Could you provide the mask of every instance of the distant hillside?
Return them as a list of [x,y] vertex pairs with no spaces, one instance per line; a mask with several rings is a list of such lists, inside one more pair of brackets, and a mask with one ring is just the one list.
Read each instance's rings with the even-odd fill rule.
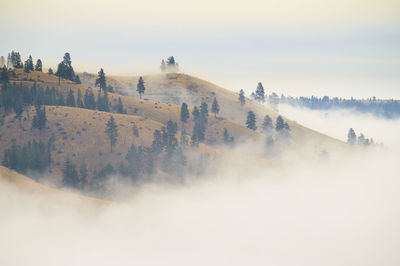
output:
[[[268,115],[272,118],[274,122],[279,114],[271,108],[246,97],[246,104],[242,107],[238,100],[238,93],[233,92],[206,81],[188,75],[176,73],[170,74],[163,74],[143,76],[147,88],[143,97],[151,101],[167,103],[179,106],[183,102],[188,103],[191,107],[200,105],[203,100],[207,102],[210,107],[214,98],[217,98],[220,106],[220,116],[227,118],[241,125],[245,125],[248,110],[256,113],[258,127],[260,130],[264,116]],[[318,146],[342,146],[344,143],[298,124],[285,118],[291,128],[294,141],[311,142]],[[108,83],[119,93],[132,96],[138,98],[139,96],[135,89],[138,81],[138,77],[128,77],[108,76]],[[96,75],[92,74],[84,73],[80,75],[81,81],[89,86],[94,86]]]
[[[239,104],[237,94],[208,82],[182,74],[164,74],[144,77],[146,88],[144,99],[138,99],[135,89],[137,78],[107,77],[108,84],[113,86],[117,93],[108,93],[110,112],[63,106],[46,105],[47,123],[43,130],[31,129],[32,121],[35,110],[33,106],[26,106],[19,121],[12,110],[3,111],[0,126],[0,156],[4,156],[4,151],[10,148],[13,138],[20,147],[33,140],[40,141],[46,144],[53,135],[55,140],[51,147],[51,163],[41,175],[52,179],[55,184],[60,184],[63,168],[67,158],[78,167],[84,161],[87,165],[89,181],[109,164],[118,172],[121,164],[125,167],[127,162],[125,157],[131,144],[150,148],[154,138],[152,133],[166,126],[169,120],[178,123],[177,139],[179,143],[183,129],[191,136],[194,125],[192,114],[186,124],[180,123],[180,106],[183,101],[189,104],[190,112],[203,101],[208,103],[210,112],[212,101],[217,98],[221,110],[217,117],[210,113],[205,134],[205,142],[200,144],[199,148],[192,148],[181,144],[185,156],[187,171],[192,174],[200,173],[204,166],[214,162],[227,162],[232,155],[223,137],[224,128],[228,130],[230,136],[234,137],[236,145],[252,142],[258,144],[246,148],[243,153],[234,155],[236,160],[253,160],[263,164],[272,162],[271,158],[262,158],[266,137],[260,130],[263,117],[268,113],[274,121],[279,114],[269,108],[249,99],[243,107]],[[10,82],[30,87],[42,88],[53,87],[67,98],[68,93],[71,89],[76,100],[79,89],[82,95],[91,90],[97,99],[98,89],[93,87],[95,76],[90,74],[81,74],[81,79],[84,84],[79,84],[37,71],[27,73],[17,69]],[[309,147],[309,150],[317,154],[335,147],[346,148],[344,143],[304,127],[292,121],[288,121],[291,128],[291,138],[281,145],[295,150],[299,147]],[[119,135],[112,153],[110,151],[110,142],[105,132],[106,124],[112,114],[115,119]],[[248,110],[256,112],[258,131],[253,131],[244,126]],[[119,98],[127,114],[116,114]],[[174,180],[178,176],[163,173],[163,179]],[[133,134],[134,124],[138,130],[138,137]],[[158,165],[164,163],[159,160]]]

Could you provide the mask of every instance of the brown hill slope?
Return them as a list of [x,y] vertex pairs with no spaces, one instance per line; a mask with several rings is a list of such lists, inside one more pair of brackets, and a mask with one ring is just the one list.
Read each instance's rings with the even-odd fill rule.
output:
[[[257,117],[257,124],[260,129],[264,115],[269,115],[274,122],[279,114],[267,105],[263,105],[246,97],[246,104],[242,107],[238,101],[238,94],[229,90],[225,89],[214,84],[188,75],[175,73],[173,74],[163,74],[143,76],[146,86],[144,98],[153,101],[158,101],[179,106],[182,102],[186,102],[191,106],[200,105],[201,101],[206,101],[211,109],[212,100],[216,97],[220,106],[220,115],[241,125],[245,125],[248,111],[254,111]],[[292,134],[294,142],[310,142],[317,146],[342,146],[343,148],[344,143],[340,141],[303,126],[293,121],[285,119],[288,122],[292,130]],[[139,77],[128,77],[108,76],[108,84],[112,85],[117,92],[129,95],[135,97],[139,96],[136,90],[136,85]],[[96,76],[92,74],[84,73],[81,76],[81,81],[89,86],[94,86]]]
[[48,199],[50,198],[60,204],[60,203],[75,207],[80,207],[84,203],[84,208],[90,207],[95,208],[104,207],[108,206],[110,202],[76,194],[71,192],[63,191],[51,188],[42,184],[38,183],[27,177],[0,165],[0,182],[3,186],[2,187],[2,194],[9,193],[14,199],[18,192],[21,192],[27,196],[37,196],[42,197]]

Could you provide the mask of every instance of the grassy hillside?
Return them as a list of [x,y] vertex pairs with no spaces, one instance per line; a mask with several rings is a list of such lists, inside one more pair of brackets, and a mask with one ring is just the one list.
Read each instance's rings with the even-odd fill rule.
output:
[[[184,126],[180,121],[180,103],[187,102],[191,108],[205,100],[211,110],[211,102],[216,96],[221,108],[221,113],[216,117],[210,114],[206,132],[206,142],[197,149],[186,147],[183,151],[187,158],[189,168],[194,174],[197,170],[203,154],[208,153],[213,160],[226,162],[233,158],[245,161],[255,160],[262,164],[276,165],[277,161],[258,157],[263,153],[265,137],[260,130],[254,131],[245,127],[246,112],[252,109],[257,115],[259,129],[264,115],[269,114],[274,121],[279,114],[267,107],[248,99],[245,106],[241,107],[237,99],[237,94],[200,79],[181,74],[164,74],[144,77],[146,85],[145,99],[138,99],[135,90],[137,78],[108,77],[108,81],[119,93],[109,93],[108,97],[111,105],[111,112],[104,112],[73,107],[57,106],[46,106],[47,118],[46,128],[31,130],[32,118],[35,112],[33,106],[25,108],[21,120],[17,120],[13,112],[3,113],[0,125],[0,155],[3,156],[5,150],[10,148],[13,138],[21,146],[33,139],[40,140],[46,143],[52,135],[56,138],[51,150],[52,160],[44,175],[60,183],[61,177],[61,170],[67,157],[78,167],[83,160],[88,165],[89,179],[109,162],[117,170],[121,162],[126,164],[125,155],[131,145],[150,147],[153,139],[153,132],[162,128],[170,120],[178,123],[177,139],[180,139],[181,132],[184,128],[191,135],[194,124],[192,116]],[[16,76],[10,82],[30,86],[36,84],[42,87],[54,87],[66,96],[70,88],[76,96],[79,89],[83,96],[87,90],[92,90],[96,96],[99,90],[93,87],[95,76],[90,74],[81,74],[81,79],[85,84],[78,84],[44,73],[35,71],[28,74],[16,69]],[[318,154],[333,147],[345,147],[344,143],[304,127],[292,121],[288,121],[292,130],[292,135],[290,149],[295,150],[300,145],[303,149],[306,145],[312,153]],[[231,155],[223,141],[224,128],[228,129],[229,133],[234,136],[237,145],[249,142],[258,144],[242,149],[242,154]],[[110,115],[114,116],[118,129],[118,139],[113,152],[110,152],[110,143],[104,131]],[[121,100],[128,114],[116,114],[118,99]],[[133,133],[134,124],[140,133],[136,138]]]
[[[84,203],[84,208],[90,207],[95,208],[102,208],[108,206],[110,202],[89,197],[70,192],[57,190],[36,182],[29,178],[5,167],[0,166],[0,183],[7,185],[9,188],[13,188],[20,192],[26,193],[30,196],[36,195],[57,202],[58,206],[61,206],[58,204],[64,204],[68,206],[79,207]],[[10,193],[10,197],[11,196],[15,197],[15,191],[6,191],[6,193]]]
[[[158,101],[179,106],[183,102],[188,103],[191,107],[200,105],[201,101],[206,101],[211,109],[212,100],[216,97],[220,106],[220,116],[224,117],[241,125],[245,125],[248,111],[252,111],[256,113],[258,129],[260,128],[265,115],[269,115],[274,122],[279,114],[267,105],[263,105],[246,97],[246,104],[242,107],[238,101],[238,94],[209,82],[188,75],[176,73],[170,74],[163,74],[143,76],[146,86],[146,91],[143,98],[156,102]],[[284,118],[290,125],[294,142],[308,142],[319,147],[343,146],[344,143],[340,141],[303,126],[295,122]],[[108,84],[112,85],[117,92],[139,98],[136,88],[138,77],[128,77],[108,76]],[[96,75],[85,73],[81,75],[81,82],[90,86],[94,86]]]

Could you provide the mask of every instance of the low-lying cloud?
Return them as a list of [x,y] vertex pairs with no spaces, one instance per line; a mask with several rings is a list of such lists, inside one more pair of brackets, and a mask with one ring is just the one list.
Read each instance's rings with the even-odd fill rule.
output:
[[[399,265],[400,226],[399,193],[400,182],[397,168],[398,158],[397,149],[369,149],[359,148],[345,154],[330,151],[329,160],[316,160],[295,155],[283,156],[282,162],[277,165],[250,161],[230,161],[220,167],[217,173],[181,186],[155,185],[144,186],[138,193],[121,202],[97,210],[81,208],[84,202],[77,208],[59,205],[55,199],[44,196],[33,196],[6,184],[0,185],[0,210],[3,215],[0,221],[0,265],[196,265],[352,265]],[[304,115],[295,119],[299,122],[308,118]],[[374,132],[364,131],[366,135],[375,137]],[[386,143],[393,142],[379,139]]]

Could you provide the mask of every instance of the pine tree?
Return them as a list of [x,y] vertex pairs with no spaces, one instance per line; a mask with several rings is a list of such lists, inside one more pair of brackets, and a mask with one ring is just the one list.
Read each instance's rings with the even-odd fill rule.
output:
[[87,166],[85,162],[86,161],[82,161],[81,165],[80,166],[79,172],[80,178],[80,185],[82,190],[86,185],[88,183],[87,176],[88,178],[88,173]]
[[62,181],[63,185],[69,187],[73,188],[77,188],[79,183],[79,179],[77,171],[75,166],[70,160],[68,156],[62,170],[63,175],[62,176]]
[[255,99],[260,102],[263,103],[265,102],[265,92],[263,86],[261,82],[259,82],[257,87],[255,95]]
[[211,112],[214,113],[216,119],[216,115],[219,113],[220,109],[218,102],[216,98],[214,98],[214,100],[212,104]]
[[34,71],[34,69],[33,60],[31,56],[29,56],[29,57],[25,62],[24,67],[24,71],[27,73],[32,72],[30,71]]
[[118,135],[117,126],[117,124],[116,124],[113,116],[110,116],[110,118],[106,125],[105,133],[106,133],[110,140],[110,151],[112,154],[112,149],[115,144],[116,144]]
[[198,142],[204,142],[205,138],[205,136],[206,126],[208,113],[206,105],[207,104],[203,105],[203,114],[199,111],[197,107],[195,107],[192,113],[194,121],[194,124],[192,136],[192,143],[191,141],[192,146],[198,146]]
[[92,110],[96,109],[96,102],[93,91],[91,90],[86,90],[85,92],[84,101],[84,105],[86,109],[90,109]]
[[182,102],[181,108],[180,117],[182,124],[182,128],[184,128],[184,124],[186,123],[189,118],[189,114],[188,105],[184,102],[183,104]]
[[356,144],[357,138],[355,131],[351,128],[350,128],[348,132],[348,136],[347,143],[351,145],[352,145]]
[[98,87],[99,87],[99,93],[100,93],[102,89],[105,93],[107,89],[106,80],[105,74],[102,68],[101,68],[99,72],[98,73],[98,78],[96,79],[95,86]]
[[45,107],[41,108],[40,106],[35,106],[36,113],[32,120],[32,129],[37,129],[41,130],[41,129],[45,128],[46,122],[47,122],[46,113]]
[[80,108],[84,108],[84,104],[82,100],[82,96],[80,88],[78,88],[77,103],[77,107]]
[[35,66],[35,71],[39,71],[42,72],[42,63],[41,59],[38,59]]
[[142,94],[144,94],[145,90],[145,84],[142,77],[140,77],[137,85],[137,92],[138,92],[140,96],[140,100],[142,98]]
[[167,68],[168,72],[178,72],[179,70],[179,66],[177,62],[175,60],[173,56],[172,56],[168,58],[166,64],[167,64]]
[[204,124],[208,124],[208,107],[207,103],[203,101],[201,104],[200,109],[200,113],[202,120],[203,118]]
[[283,118],[280,116],[278,116],[276,120],[276,124],[275,129],[278,133],[283,131],[285,127],[285,124]]
[[249,111],[247,116],[247,120],[246,122],[247,128],[251,129],[255,131],[257,129],[256,122],[256,117],[253,111]]
[[117,112],[121,114],[127,113],[126,112],[126,110],[125,112],[120,96],[118,100]]
[[76,107],[75,98],[74,99],[73,91],[70,89],[67,96],[66,102],[66,106],[72,107]]
[[243,89],[241,89],[239,93],[239,97],[238,99],[240,103],[241,107],[242,106],[244,105],[246,100],[245,99],[245,95]]
[[97,104],[97,109],[100,111],[108,112],[110,111],[108,98],[108,94],[105,90],[103,93],[103,96],[100,95],[100,92],[99,92]]
[[224,143],[229,146],[233,147],[234,145],[234,137],[229,135],[229,133],[227,129],[225,128],[224,127],[223,137]]
[[1,68],[0,79],[1,82],[6,84],[8,83],[10,78],[9,75],[7,68],[5,66]]
[[51,75],[55,74],[54,73],[52,69],[53,68],[49,68],[48,70],[48,74]]
[[162,60],[161,63],[160,68],[162,72],[166,72],[166,65],[164,60]]
[[59,84],[60,82],[61,77],[62,78],[73,81],[75,80],[75,74],[72,65],[71,58],[69,53],[65,53],[64,58],[63,56],[63,61],[58,64],[57,71],[55,75],[59,77]]
[[271,119],[269,115],[266,115],[264,118],[264,120],[262,126],[262,131],[265,133],[270,133],[272,131],[273,127],[272,119]]
[[74,79],[74,82],[77,84],[81,84],[81,83],[79,75],[76,75]]

